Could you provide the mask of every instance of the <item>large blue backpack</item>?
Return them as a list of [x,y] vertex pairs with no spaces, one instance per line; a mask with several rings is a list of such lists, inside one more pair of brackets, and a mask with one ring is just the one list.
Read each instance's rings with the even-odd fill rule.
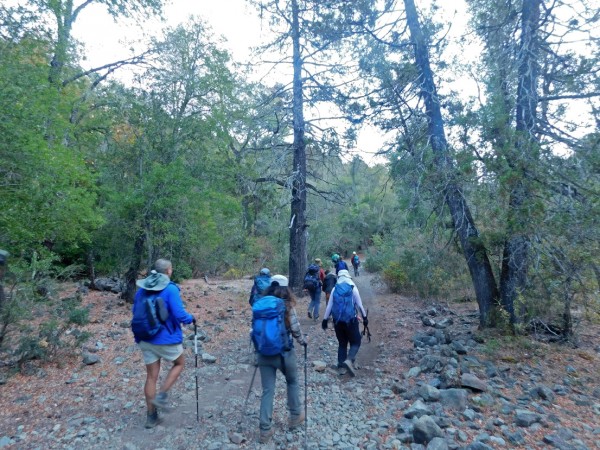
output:
[[338,284],[335,285],[333,293],[332,316],[335,323],[342,322],[349,323],[356,319],[356,310],[353,298],[353,290],[354,286],[348,283]]
[[255,292],[252,300],[252,304],[262,296],[264,291],[271,285],[271,277],[266,275],[261,274],[255,277],[254,281],[256,288],[256,292]]
[[290,334],[286,328],[284,319],[286,308],[283,300],[274,296],[265,296],[257,300],[252,306],[252,329],[251,336],[256,350],[260,355],[271,356],[281,354],[285,351],[290,350],[292,346],[291,338]]
[[131,323],[131,327],[135,338],[142,341],[149,340],[157,334],[164,325],[169,315],[168,310],[163,299],[159,296],[161,292],[149,291],[146,290],[134,299],[133,312],[133,317]]

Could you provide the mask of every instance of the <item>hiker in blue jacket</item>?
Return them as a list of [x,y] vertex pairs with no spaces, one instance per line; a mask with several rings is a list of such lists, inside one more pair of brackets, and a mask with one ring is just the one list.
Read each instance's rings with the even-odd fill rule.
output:
[[288,286],[288,278],[282,275],[273,275],[271,287],[267,289],[265,296],[273,296],[284,300],[286,309],[284,319],[289,341],[291,348],[281,354],[273,356],[268,356],[257,353],[257,360],[260,371],[262,387],[262,393],[260,409],[259,426],[260,431],[259,438],[260,443],[267,443],[275,431],[272,425],[273,405],[277,370],[281,371],[285,376],[287,387],[287,406],[290,414],[289,416],[288,429],[292,430],[302,425],[305,419],[305,415],[300,403],[298,374],[296,354],[293,345],[292,336],[302,347],[307,345],[299,324],[295,308],[295,298],[291,290]]
[[336,275],[339,275],[340,270],[349,270],[347,265],[340,256],[339,254],[334,254],[332,257],[332,261],[336,270]]
[[[145,428],[154,428],[159,422],[157,407],[166,409],[168,404],[167,399],[169,390],[178,378],[183,370],[185,361],[183,350],[183,333],[180,325],[195,323],[195,318],[185,310],[180,294],[180,288],[170,280],[173,270],[171,262],[165,259],[158,259],[155,264],[155,268],[147,278],[135,282],[140,289],[136,293],[134,300],[134,309],[136,302],[142,301],[149,291],[153,293],[159,293],[165,304],[168,314],[168,318],[157,333],[150,340],[143,340],[135,339],[142,352],[147,374],[144,390],[147,407],[147,418]],[[156,394],[157,383],[161,366],[162,358],[173,363],[161,387],[160,392]]]
[[[338,369],[342,370],[347,369],[351,376],[356,376],[355,359],[361,344],[361,336],[359,328],[359,322],[356,310],[360,311],[364,325],[368,325],[367,314],[363,306],[359,291],[347,270],[340,270],[336,284],[332,291],[324,316],[322,323],[323,330],[327,329],[329,316],[332,315],[334,322],[334,328],[338,342]],[[347,317],[340,317],[339,314],[344,312],[340,306],[342,300],[336,290],[340,292],[347,288],[350,296],[348,302],[350,313]],[[348,344],[350,347],[348,351]]]

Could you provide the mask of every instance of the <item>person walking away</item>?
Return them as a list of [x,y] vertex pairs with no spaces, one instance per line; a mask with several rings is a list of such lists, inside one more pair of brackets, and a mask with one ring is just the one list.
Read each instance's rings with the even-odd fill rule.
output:
[[315,264],[319,266],[319,278],[322,286],[325,276],[325,272],[322,266],[322,260],[319,258],[317,258],[314,260]]
[[271,276],[269,268],[262,268],[257,276],[254,278],[254,282],[250,293],[249,302],[251,307],[255,301],[262,296],[264,291],[270,286],[271,282]]
[[[142,352],[146,370],[146,378],[144,391],[147,407],[147,419],[144,428],[154,428],[159,422],[158,409],[166,409],[168,405],[168,392],[180,375],[184,368],[185,359],[183,351],[183,333],[180,324],[187,324],[196,323],[195,318],[185,310],[180,294],[180,288],[170,280],[173,270],[171,262],[165,259],[160,259],[155,262],[154,269],[147,278],[135,282],[139,288],[134,297],[132,327],[135,341]],[[156,395],[157,383],[161,366],[161,360],[165,360],[173,363],[159,391]]]
[[368,325],[368,320],[366,312],[363,306],[359,292],[350,275],[347,270],[340,270],[336,284],[331,293],[331,300],[327,306],[322,323],[323,330],[327,329],[329,316],[332,315],[334,323],[334,328],[338,342],[338,369],[346,368],[352,376],[356,376],[354,364],[357,354],[361,344],[361,336],[359,328],[359,323],[357,315],[357,308],[360,312],[364,325]]
[[290,414],[288,428],[292,430],[301,426],[306,418],[300,402],[297,358],[293,343],[294,338],[303,348],[307,345],[300,327],[295,309],[296,300],[288,284],[288,279],[282,275],[273,275],[271,285],[266,291],[264,296],[253,305],[253,318],[252,337],[257,353],[257,363],[260,371],[262,387],[259,422],[259,443],[267,443],[274,433],[272,421],[274,396],[277,370],[281,371],[285,377],[287,389],[287,406]]
[[320,267],[315,264],[310,264],[304,278],[304,283],[303,288],[309,295],[311,299],[308,309],[308,317],[312,318],[316,321],[319,317],[320,308],[321,286],[321,282],[319,278],[319,273]]
[[339,254],[334,254],[332,257],[332,261],[336,270],[336,275],[339,275],[340,270],[349,270],[348,266],[347,265],[340,256]]
[[325,294],[326,302],[326,308],[329,301],[331,293],[337,281],[337,277],[335,273],[334,273],[329,269],[325,271],[325,276],[322,289]]
[[359,273],[360,259],[356,252],[354,250],[351,260],[352,265],[354,269],[354,276],[359,276]]

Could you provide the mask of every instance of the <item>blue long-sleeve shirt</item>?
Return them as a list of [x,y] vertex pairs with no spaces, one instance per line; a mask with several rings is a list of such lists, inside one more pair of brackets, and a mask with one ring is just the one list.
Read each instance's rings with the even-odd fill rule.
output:
[[[183,333],[180,324],[188,324],[193,322],[194,317],[185,310],[180,294],[180,289],[175,283],[171,282],[157,295],[164,300],[169,316],[164,325],[155,336],[145,342],[147,342],[157,345],[166,345],[179,344],[183,342]],[[134,304],[143,300],[145,289],[138,289],[134,299]],[[135,342],[140,342],[137,338]]]

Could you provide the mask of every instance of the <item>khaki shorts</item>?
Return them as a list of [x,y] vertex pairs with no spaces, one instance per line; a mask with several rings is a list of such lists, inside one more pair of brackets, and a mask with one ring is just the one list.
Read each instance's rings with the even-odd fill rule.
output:
[[138,345],[143,354],[144,363],[147,365],[154,363],[160,359],[164,359],[173,362],[183,353],[183,344],[161,345],[156,345],[141,340]]

